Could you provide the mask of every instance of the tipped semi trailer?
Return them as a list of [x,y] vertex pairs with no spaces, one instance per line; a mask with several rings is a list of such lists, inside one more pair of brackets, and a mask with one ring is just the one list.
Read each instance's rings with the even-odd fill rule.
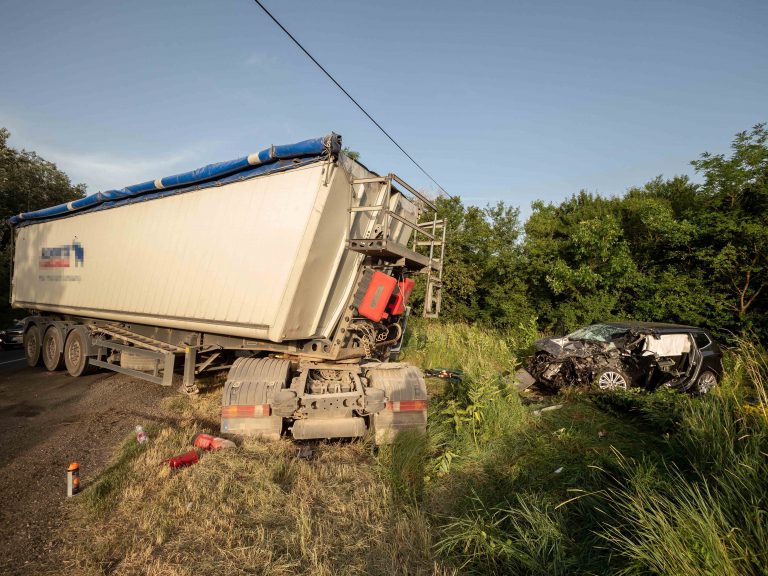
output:
[[392,361],[402,342],[416,275],[424,276],[424,316],[439,315],[445,226],[431,201],[395,175],[380,176],[342,152],[340,135],[331,135],[286,146],[274,146],[249,156],[117,190],[102,192],[66,204],[12,217],[14,243],[11,306],[29,310],[23,337],[26,362],[53,370],[65,369],[75,378],[96,367],[171,386],[175,368],[183,369],[182,388],[191,394],[200,375],[228,371],[222,399],[221,431],[275,437],[286,431],[299,439],[363,436],[370,429],[379,443],[390,441],[401,429],[425,429],[427,397],[422,373],[411,365]]

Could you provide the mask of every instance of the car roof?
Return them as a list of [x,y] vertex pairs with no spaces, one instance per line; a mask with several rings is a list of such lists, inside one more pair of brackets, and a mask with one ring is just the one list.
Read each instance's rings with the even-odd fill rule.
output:
[[705,330],[699,327],[678,324],[657,322],[625,321],[618,322],[604,322],[606,325],[619,328],[646,330],[652,330],[662,332],[700,331],[704,332]]

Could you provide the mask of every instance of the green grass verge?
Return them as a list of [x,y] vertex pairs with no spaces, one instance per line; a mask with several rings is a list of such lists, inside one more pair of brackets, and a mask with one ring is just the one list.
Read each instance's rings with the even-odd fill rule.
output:
[[564,408],[535,417],[510,388],[505,375],[516,365],[515,352],[525,345],[526,337],[498,335],[466,326],[418,326],[410,359],[444,367],[470,367],[461,385],[450,385],[431,403],[430,430],[432,457],[426,489],[426,508],[435,533],[436,552],[464,573],[573,574],[768,574],[768,501],[765,488],[768,461],[765,351],[746,340],[727,359],[726,377],[714,394],[699,399],[663,390],[656,393],[629,392],[624,394],[568,393],[553,400],[564,403]]
[[465,325],[414,323],[403,358],[424,368],[462,369],[466,375],[460,384],[431,378],[428,434],[405,434],[373,456],[368,442],[320,442],[309,460],[297,457],[298,446],[289,440],[267,443],[248,439],[234,451],[203,455],[199,464],[180,471],[171,471],[159,462],[189,449],[190,439],[217,419],[218,391],[195,398],[174,397],[165,402],[176,418],[150,430],[151,442],[143,448],[129,438],[101,477],[81,495],[73,512],[66,566],[87,574],[507,574],[709,574],[744,575],[768,573],[768,537],[765,480],[768,476],[767,364],[764,350],[745,341],[729,356],[727,376],[717,391],[705,399],[664,392],[615,394],[569,393],[548,400],[564,407],[534,415],[542,403],[525,404],[513,386],[512,375],[535,334],[525,329],[506,335]]

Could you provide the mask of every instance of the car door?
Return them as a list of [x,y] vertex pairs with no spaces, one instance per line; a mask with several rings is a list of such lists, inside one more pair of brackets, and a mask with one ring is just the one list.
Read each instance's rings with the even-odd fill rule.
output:
[[707,333],[703,331],[698,331],[691,334],[702,356],[702,366],[701,371],[710,370],[719,378],[722,371],[722,353],[717,345]]
[[697,344],[693,334],[688,333],[688,337],[690,341],[691,348],[689,354],[689,362],[686,371],[686,373],[681,383],[686,389],[695,383],[702,369],[703,359],[702,353]]

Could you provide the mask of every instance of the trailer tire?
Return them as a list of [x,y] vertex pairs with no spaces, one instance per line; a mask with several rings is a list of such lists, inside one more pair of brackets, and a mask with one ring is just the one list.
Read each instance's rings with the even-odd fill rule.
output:
[[32,323],[24,333],[23,338],[23,344],[26,362],[31,367],[35,367],[39,365],[41,358],[41,334],[39,326]]
[[45,332],[42,342],[42,356],[43,362],[47,370],[52,372],[61,370],[65,366],[63,354],[63,338],[59,329],[51,324]]
[[74,377],[79,377],[87,373],[91,367],[88,354],[88,347],[87,334],[84,330],[74,329],[67,336],[64,347],[64,358],[66,367],[69,374]]

